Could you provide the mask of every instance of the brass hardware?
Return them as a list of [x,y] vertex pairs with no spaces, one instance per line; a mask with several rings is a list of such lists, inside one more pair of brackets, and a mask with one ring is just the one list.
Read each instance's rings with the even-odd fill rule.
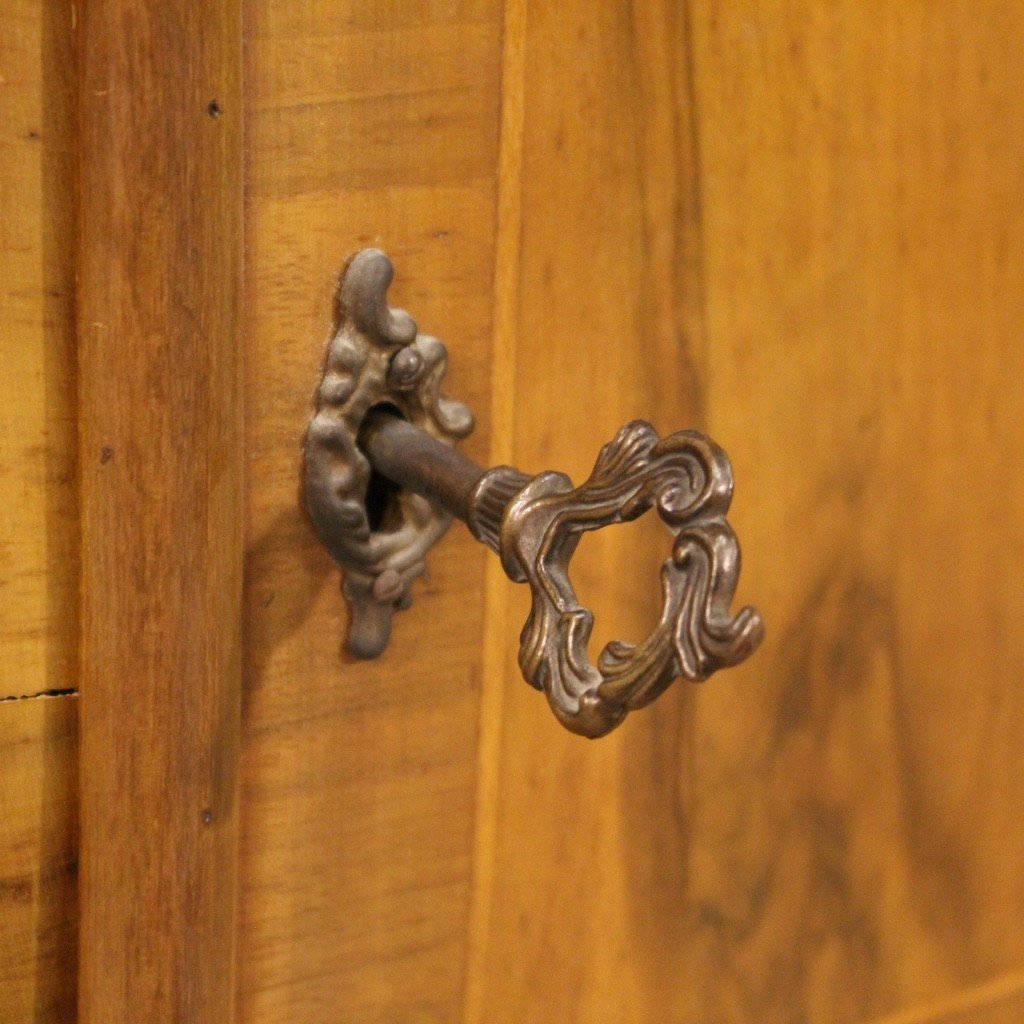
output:
[[379,655],[388,645],[393,611],[411,604],[410,585],[424,570],[426,551],[446,532],[452,517],[420,495],[405,489],[394,497],[391,523],[375,524],[367,501],[373,469],[358,445],[360,428],[369,410],[386,404],[427,434],[450,444],[472,432],[473,418],[467,407],[440,396],[440,385],[447,368],[447,350],[437,339],[419,334],[414,320],[402,310],[389,310],[385,297],[394,273],[389,259],[379,250],[363,250],[350,261],[340,287],[341,324],[328,349],[317,394],[317,408],[306,435],[304,469],[305,499],[318,535],[345,572],[343,591],[351,606],[352,618],[348,643],[351,653],[368,659]]
[[[748,606],[734,616],[729,612],[740,569],[739,545],[725,517],[732,495],[732,471],[725,452],[699,431],[683,431],[661,438],[646,421],[629,422],[601,451],[588,481],[576,488],[564,473],[546,472],[532,477],[505,465],[484,471],[450,447],[473,428],[468,409],[439,397],[439,387],[446,368],[446,351],[436,339],[420,336],[407,313],[388,310],[385,293],[393,275],[389,259],[377,250],[364,250],[351,261],[341,288],[343,321],[329,351],[305,451],[306,502],[319,535],[346,573],[345,591],[354,612],[348,647],[359,656],[374,657],[387,646],[392,610],[409,606],[409,585],[423,570],[426,551],[443,533],[453,516],[465,521],[476,538],[498,553],[508,577],[531,586],[532,608],[521,636],[519,662],[527,682],[545,693],[557,718],[571,731],[594,738],[610,732],[632,710],[650,703],[679,676],[698,681],[749,656],[764,637],[760,613]],[[663,608],[657,627],[642,644],[608,643],[594,667],[586,654],[594,616],[578,603],[567,570],[583,532],[633,519],[653,507],[677,536],[661,574]],[[392,483],[391,520],[372,530],[373,498],[366,504],[372,471]]]

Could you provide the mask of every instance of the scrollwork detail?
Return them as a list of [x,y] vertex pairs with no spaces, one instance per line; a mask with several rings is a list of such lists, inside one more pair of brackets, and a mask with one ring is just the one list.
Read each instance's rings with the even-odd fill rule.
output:
[[358,657],[376,657],[388,645],[393,611],[410,606],[410,585],[424,571],[426,551],[446,532],[451,520],[446,513],[412,491],[402,490],[394,496],[388,522],[373,528],[366,503],[372,467],[358,446],[359,429],[369,409],[387,404],[420,429],[449,444],[470,434],[474,424],[469,408],[444,397],[440,389],[447,370],[447,350],[438,339],[418,333],[417,324],[406,311],[388,307],[387,292],[393,277],[393,265],[383,252],[369,248],[358,253],[347,266],[339,291],[340,323],[327,351],[314,414],[304,444],[304,478],[306,502],[316,533],[345,572],[343,588],[353,613],[347,646]]
[[[732,470],[725,452],[699,431],[683,431],[661,439],[649,423],[633,420],[602,448],[589,479],[577,489],[565,474],[548,472],[533,478],[508,503],[501,522],[499,545],[504,570],[514,580],[530,583],[533,605],[521,636],[519,663],[526,680],[545,693],[556,716],[571,731],[594,738],[613,730],[630,711],[652,702],[679,676],[700,681],[718,669],[743,661],[763,639],[763,624],[758,611],[746,607],[733,616],[730,607],[741,567],[737,540],[725,518],[732,496]],[[672,552],[661,571],[663,606],[658,624],[644,641],[634,646],[617,640],[606,646],[594,667],[586,654],[594,616],[580,605],[569,578],[569,562],[584,532],[633,519],[653,507],[676,534]]]

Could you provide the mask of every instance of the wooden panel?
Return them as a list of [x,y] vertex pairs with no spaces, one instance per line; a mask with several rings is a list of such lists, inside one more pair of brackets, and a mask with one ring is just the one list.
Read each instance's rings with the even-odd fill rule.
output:
[[[938,1014],[926,1020],[922,1018],[920,1024],[1018,1024],[1024,1016],[1024,987],[1019,976],[1016,976],[1012,990],[1007,991],[1006,984],[998,986],[996,991],[985,993],[982,999],[967,999],[965,1003]],[[905,1024],[918,1024],[909,1020]]]
[[247,125],[248,502],[247,625],[240,937],[240,1018],[248,1023],[344,1021],[450,1021],[461,1006],[471,865],[485,552],[459,527],[431,554],[427,576],[415,589],[415,608],[396,619],[391,649],[376,663],[359,663],[338,652],[348,623],[337,570],[315,538],[299,503],[300,447],[332,322],[337,278],[346,257],[370,243],[391,253],[398,271],[391,299],[411,310],[424,330],[444,338],[454,356],[446,390],[478,411],[478,428],[465,449],[482,459],[486,455],[499,103],[500,3],[352,2],[297,5],[277,0],[247,0]]
[[[765,609],[770,641],[749,664],[696,690],[680,688],[594,746],[558,734],[508,657],[503,677],[485,690],[485,734],[500,751],[494,775],[484,761],[469,1021],[770,1023],[860,1021],[927,1004],[1022,963],[1024,914],[1021,663],[1024,587],[1016,570],[1024,534],[1013,514],[1024,486],[1024,404],[1010,384],[1024,369],[1024,210],[1019,201],[1024,123],[1024,69],[1016,55],[1024,4],[749,3],[692,3],[686,20],[669,4],[527,5],[522,24],[522,137],[518,271],[501,285],[517,294],[516,413],[507,412],[518,465],[586,471],[583,459],[629,415],[648,414],[663,429],[703,422],[733,455],[738,484],[733,516],[747,557],[741,593]],[[651,615],[649,538],[603,533],[579,575],[582,593],[628,637]],[[523,614],[521,594],[493,617],[488,641],[510,652]]]
[[72,320],[73,70],[69,8],[63,3],[11,0],[0,8],[0,315],[3,361],[0,389],[0,697],[28,695],[75,686],[78,545],[75,416],[75,362]]
[[[511,4],[506,41],[508,111],[503,134],[503,275],[499,282],[499,305],[508,307],[509,384],[495,381],[495,438],[512,437],[510,457],[524,469],[560,468],[581,480],[600,448],[629,418],[646,416],[664,433],[700,422],[702,350],[692,131],[686,74],[684,19],[678,3]],[[558,727],[544,700],[523,683],[515,658],[528,595],[499,580],[489,616],[488,643],[494,654],[486,685],[474,935],[466,1018],[473,1023],[566,1021],[629,1022],[678,1020],[689,995],[681,965],[683,860],[687,835],[679,814],[680,735],[685,731],[686,688],[678,688],[605,739],[590,744]],[[612,635],[638,641],[655,620],[660,600],[658,569],[670,546],[660,524],[648,518],[633,526],[587,536],[573,565],[574,580],[597,617],[593,653]],[[514,253],[506,235],[522,241]],[[514,393],[514,409],[501,393]]]
[[871,1024],[1018,1024],[1024,1014],[1024,974],[1014,972],[972,987],[961,989],[951,996],[876,1020]]
[[129,5],[114,0],[78,6],[81,64],[78,290],[83,532],[82,706],[82,909],[79,1010],[85,1024],[150,1021],[224,1022],[232,1020],[237,802],[236,796],[241,666],[242,483],[241,382],[241,4],[197,5],[186,0],[155,0]]
[[1024,752],[1022,521],[1015,512],[1024,498],[1024,399],[1013,383],[1024,373],[1024,150],[1008,142],[1024,135],[1024,66],[1018,57],[1024,9],[1020,2],[695,3],[694,48],[704,226],[709,425],[732,452],[738,478],[737,527],[745,542],[747,586],[768,611],[771,639],[752,665],[699,692],[686,814],[694,838],[688,858],[689,980],[700,995],[694,1019],[771,1022],[861,1020],[942,997],[958,988],[1024,966],[1024,790],[1019,781]]
[[0,1021],[9,1022],[33,1021],[37,1024],[68,1024],[75,1019],[75,985],[77,838],[77,699],[70,696],[0,701],[0,936]]
[[73,129],[74,82],[70,14],[66,4],[13,0],[0,8],[0,313],[3,371],[0,375],[0,966],[0,1020],[61,1024],[74,1020],[77,893],[77,702],[71,697],[13,700],[76,687],[78,551],[73,303]]

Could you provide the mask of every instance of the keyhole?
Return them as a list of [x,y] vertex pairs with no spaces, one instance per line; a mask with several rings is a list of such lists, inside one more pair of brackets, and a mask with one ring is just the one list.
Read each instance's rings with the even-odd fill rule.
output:
[[[371,472],[366,495],[366,510],[368,522],[372,532],[393,532],[402,526],[402,509],[398,499],[402,489],[399,485],[380,474],[371,464]],[[374,411],[385,411],[400,418],[405,418],[397,407],[389,403],[383,403],[371,408],[364,419],[366,423]],[[357,437],[357,444],[361,451],[366,455],[361,432]]]

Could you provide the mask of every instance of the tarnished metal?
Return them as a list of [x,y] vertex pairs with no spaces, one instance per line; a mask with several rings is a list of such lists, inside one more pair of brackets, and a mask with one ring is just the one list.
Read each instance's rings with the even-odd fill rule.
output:
[[[630,711],[650,703],[676,679],[704,680],[717,669],[737,664],[754,652],[764,635],[761,614],[748,606],[735,615],[729,611],[740,571],[740,551],[734,534],[725,518],[732,495],[732,472],[725,452],[697,431],[683,431],[661,439],[649,423],[633,420],[602,448],[589,479],[577,489],[563,473],[547,472],[531,478],[509,501],[501,514],[497,549],[509,579],[530,584],[533,605],[521,636],[519,664],[527,681],[545,693],[556,716],[571,731],[593,738],[613,730]],[[656,628],[641,644],[611,641],[600,654],[596,667],[589,662],[587,647],[594,621],[592,613],[580,605],[569,577],[569,563],[584,532],[632,520],[652,507],[676,533],[671,555],[661,569],[662,611]],[[510,470],[502,467],[481,479],[469,521],[478,537],[488,543],[493,535],[494,503],[487,503],[488,488],[506,486]]]
[[375,469],[386,478],[424,497],[447,512],[465,522],[470,515],[477,486],[485,471],[457,451],[388,411],[376,410],[368,415],[360,434],[360,444]]
[[345,572],[343,588],[353,613],[347,646],[357,657],[376,657],[388,646],[393,612],[411,604],[410,585],[425,569],[425,554],[450,526],[451,515],[410,489],[393,493],[384,488],[371,489],[372,468],[359,446],[359,433],[370,410],[387,405],[427,435],[449,444],[471,433],[474,418],[466,406],[441,397],[440,387],[447,368],[447,350],[438,339],[418,333],[416,322],[404,311],[388,309],[386,296],[394,271],[386,254],[370,248],[357,254],[348,264],[340,289],[341,322],[327,352],[314,415],[307,432],[304,450],[305,501],[319,537]]
[[[498,553],[509,579],[530,584],[533,605],[521,636],[519,662],[526,680],[545,693],[557,718],[571,731],[594,738],[613,730],[630,711],[650,703],[678,677],[700,680],[751,655],[763,637],[763,620],[754,608],[729,611],[740,572],[740,547],[726,519],[734,485],[725,452],[699,431],[682,431],[661,439],[649,422],[631,421],[602,449],[589,479],[578,488],[563,474],[549,471],[532,477],[506,465],[485,471],[452,449],[451,441],[472,429],[468,410],[438,397],[445,366],[444,348],[434,339],[422,339],[405,313],[388,311],[384,297],[392,272],[384,255],[371,250],[353,259],[341,290],[346,319],[332,344],[306,449],[306,499],[319,533],[347,574],[345,592],[354,607],[349,646],[359,656],[376,656],[387,643],[391,610],[407,606],[409,583],[422,571],[424,554],[455,515],[465,521],[475,536]],[[608,643],[594,666],[586,655],[594,616],[579,603],[569,577],[569,562],[584,532],[633,519],[652,508],[676,532],[671,554],[661,570],[662,612],[656,627],[642,644]],[[370,465],[393,485],[391,520],[371,529],[373,510],[367,504]]]

